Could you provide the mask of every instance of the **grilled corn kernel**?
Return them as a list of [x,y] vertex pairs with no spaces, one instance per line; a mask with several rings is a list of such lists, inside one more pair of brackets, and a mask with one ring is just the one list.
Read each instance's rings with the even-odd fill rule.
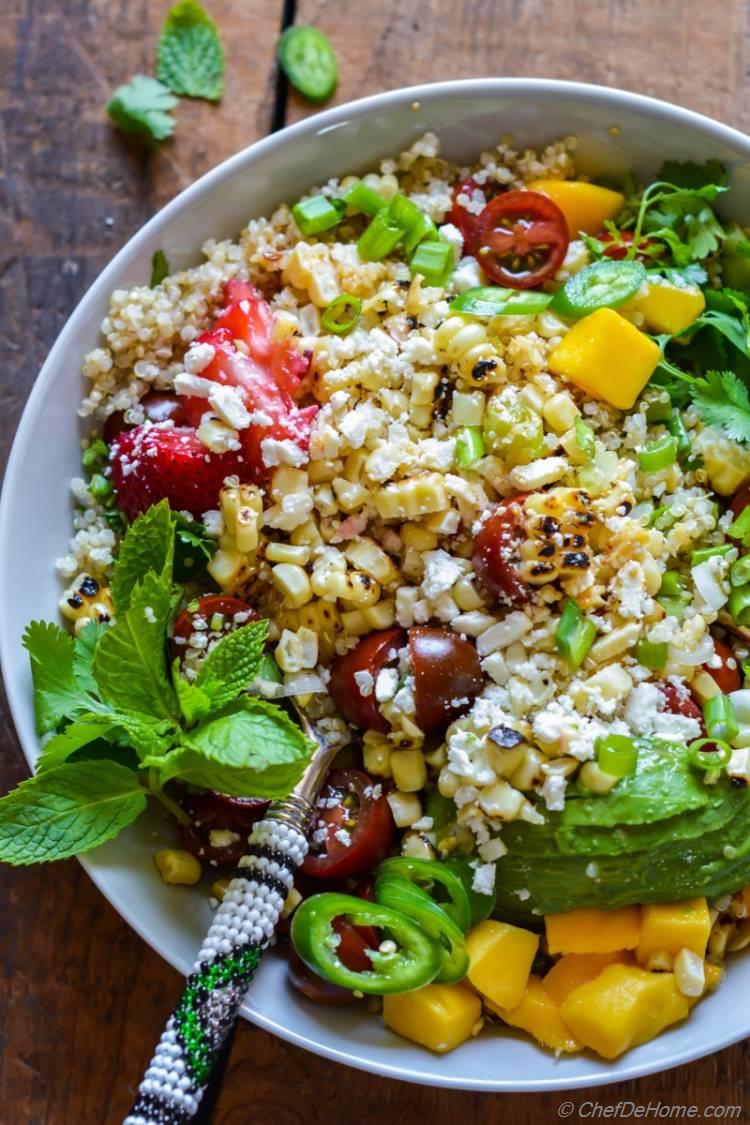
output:
[[316,667],[318,660],[318,634],[307,627],[302,626],[295,632],[284,629],[275,651],[275,658],[282,671],[288,674],[293,674]]
[[279,503],[285,496],[307,491],[309,486],[309,477],[306,471],[283,464],[274,470],[270,483],[270,495],[275,502]]
[[701,671],[693,679],[690,684],[691,692],[697,697],[699,702],[702,704],[717,694],[721,694],[721,690],[715,680],[709,673]]
[[412,380],[411,399],[412,405],[417,406],[429,405],[433,402],[439,378],[438,372],[433,370],[419,370],[414,373]]
[[100,584],[99,580],[88,574],[83,573],[78,576],[73,583],[64,593],[59,604],[60,611],[67,619],[76,622],[85,618],[86,625],[89,620],[108,621],[113,614],[113,607],[108,587]]
[[394,750],[391,756],[391,769],[394,780],[398,789],[405,793],[415,793],[425,787],[427,780],[427,773],[425,760],[421,750],[405,749],[407,750]]
[[162,879],[166,884],[183,885],[192,885],[198,882],[202,873],[201,865],[197,858],[187,851],[175,849],[163,849],[155,854],[154,859]]
[[425,473],[419,476],[390,484],[378,491],[372,501],[382,520],[412,519],[435,512],[444,511],[448,506],[448,497],[442,476],[437,473]]
[[381,547],[373,540],[369,538],[361,538],[351,542],[344,550],[345,557],[359,570],[370,576],[383,585],[390,583],[398,578],[398,572],[391,559]]
[[438,778],[438,789],[442,797],[453,798],[462,783],[461,778],[448,767],[442,768]]
[[554,395],[544,403],[542,411],[543,418],[555,433],[561,435],[574,426],[575,420],[578,415],[578,409],[572,397],[564,391]]
[[313,502],[316,509],[321,516],[328,517],[336,515],[338,511],[338,505],[331,484],[327,483],[323,483],[315,486],[312,490]]
[[467,392],[454,391],[452,402],[452,423],[456,428],[471,427],[481,427],[483,421],[485,409],[485,396],[481,391]]
[[318,547],[323,545],[323,540],[319,530],[314,520],[310,519],[304,523],[299,525],[290,532],[290,542],[296,546],[304,546],[310,548]]
[[313,593],[309,577],[306,572],[301,566],[289,563],[279,563],[271,568],[272,581],[277,590],[281,593],[286,603],[293,608],[299,608],[306,604],[312,599]]
[[[431,424],[433,413],[433,409],[432,405],[411,405],[409,411],[409,419],[413,427],[419,430],[424,430],[429,428]],[[419,440],[419,434],[410,434],[414,440]]]
[[293,563],[304,567],[310,560],[310,548],[307,546],[295,545],[284,543],[269,543],[267,547],[265,557],[268,562],[279,563]]
[[510,781],[513,787],[522,790],[529,790],[537,783],[541,781],[543,776],[541,768],[546,759],[538,750],[530,746],[524,748],[522,761],[510,777]]
[[589,651],[589,657],[596,663],[605,663],[624,652],[635,644],[641,632],[641,624],[636,622],[632,622],[618,628],[613,629],[611,633],[605,635],[595,642]]
[[674,966],[675,982],[679,991],[685,996],[698,997],[702,995],[705,989],[705,968],[703,959],[690,949],[682,948],[674,959]]
[[412,831],[407,833],[402,839],[401,850],[402,855],[413,858],[430,860],[435,858],[436,853],[430,841],[421,833]]
[[479,804],[483,811],[490,817],[502,820],[512,820],[517,817],[524,800],[522,793],[512,787],[507,781],[502,780],[489,787],[482,790],[479,799]]
[[429,531],[436,533],[439,536],[445,535],[452,536],[457,532],[460,525],[461,519],[459,512],[452,508],[450,508],[445,511],[433,513],[424,520],[423,527]]
[[483,607],[483,602],[472,581],[472,576],[465,575],[454,584],[451,590],[451,595],[459,609],[463,612],[478,611]]
[[351,481],[339,476],[333,480],[332,487],[340,509],[347,513],[351,513],[359,509],[369,500],[370,496],[368,489],[363,485],[355,481]]
[[387,794],[387,800],[396,826],[400,828],[410,827],[422,818],[422,808],[420,800],[416,793],[408,793],[402,792],[397,789]]
[[393,750],[387,740],[368,741],[369,731],[364,738],[362,752],[364,769],[374,776],[388,778],[392,776],[390,761]]
[[382,600],[371,606],[363,608],[361,611],[371,630],[381,630],[390,628],[395,624],[396,616],[395,601],[391,599],[386,600]]
[[310,484],[330,483],[336,476],[340,475],[342,464],[337,461],[314,460],[309,463],[308,470],[308,476]]
[[427,551],[434,550],[438,544],[438,536],[433,532],[426,529],[418,524],[408,523],[402,527],[400,532],[402,540],[405,546],[414,548],[419,551]]
[[223,590],[238,586],[246,564],[246,556],[235,550],[220,548],[213,556],[206,566],[207,571]]
[[603,771],[595,761],[591,760],[584,763],[579,774],[579,780],[585,787],[595,793],[603,795],[609,792],[617,782],[617,778]]
[[357,449],[350,452],[345,458],[344,463],[343,477],[350,482],[354,482],[359,481],[363,469],[364,463],[368,455],[368,451],[364,449]]
[[360,610],[342,611],[341,620],[345,633],[350,636],[363,636],[372,631],[364,612]]

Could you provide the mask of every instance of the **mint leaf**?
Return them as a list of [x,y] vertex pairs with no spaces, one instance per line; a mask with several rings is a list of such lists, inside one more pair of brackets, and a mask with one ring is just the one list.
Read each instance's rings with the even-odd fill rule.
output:
[[146,805],[146,795],[133,771],[109,760],[66,764],[44,772],[24,782],[0,801],[0,861],[16,865],[58,860],[85,852],[116,836],[142,812]]
[[197,0],[180,0],[169,12],[162,29],[157,48],[157,77],[176,94],[216,101],[222,97],[224,65],[223,50],[216,24]]
[[204,691],[192,683],[183,678],[180,674],[180,662],[177,658],[173,664],[173,681],[182,715],[188,723],[193,723],[207,716],[213,708],[210,696]]
[[72,636],[53,623],[34,621],[27,626],[22,643],[29,653],[34,687],[34,701],[37,730],[40,734],[47,733],[55,729],[64,718],[72,718],[83,712],[97,708],[97,701],[86,692],[91,680],[84,678],[83,683],[77,678],[75,669],[76,645]]
[[195,683],[211,700],[212,709],[217,710],[229,703],[245,689],[257,674],[262,660],[268,622],[263,620],[249,623],[225,635],[211,650],[201,666]]
[[93,665],[94,675],[103,699],[119,710],[127,712],[138,712],[160,720],[174,720],[179,712],[174,690],[167,676],[165,652],[165,637],[173,606],[171,580],[167,574],[158,577],[151,571],[131,594],[129,607],[106,631],[97,645]]
[[98,739],[108,739],[115,729],[112,719],[105,715],[87,714],[72,723],[62,732],[55,735],[45,743],[41,755],[35,765],[37,773],[60,766],[76,751]]
[[737,375],[731,371],[708,372],[705,379],[701,380],[691,391],[692,400],[706,423],[720,427],[731,440],[745,443],[750,442],[750,400],[747,389]]
[[178,102],[167,86],[153,78],[138,74],[129,82],[116,90],[106,108],[108,114],[115,125],[123,132],[129,134],[145,134],[155,141],[160,142],[173,134],[175,121],[169,112]]
[[84,627],[74,638],[73,673],[80,688],[94,696],[98,696],[98,688],[93,676],[93,662],[96,645],[108,627],[108,623],[91,620]]
[[163,250],[159,249],[152,255],[152,267],[150,283],[151,288],[158,286],[170,273],[170,266]]
[[163,500],[137,517],[128,529],[121,543],[111,582],[111,590],[116,613],[120,614],[128,608],[133,590],[150,572],[160,575],[171,571],[174,554],[174,535],[176,519],[170,510],[167,500]]

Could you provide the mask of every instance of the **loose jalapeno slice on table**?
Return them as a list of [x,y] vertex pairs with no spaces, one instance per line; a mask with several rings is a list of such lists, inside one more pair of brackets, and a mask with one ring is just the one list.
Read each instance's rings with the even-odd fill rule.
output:
[[[383,861],[378,868],[378,881],[385,876],[397,876],[407,879],[436,899],[438,905],[453,921],[461,931],[466,932],[471,924],[471,910],[468,893],[460,876],[440,862],[402,856],[398,856]],[[449,901],[438,901],[436,893],[439,889]]]
[[393,874],[378,874],[375,885],[376,902],[401,913],[415,921],[428,936],[437,942],[442,954],[442,963],[435,979],[441,983],[454,983],[466,976],[469,960],[464,945],[464,934],[445,910],[417,885],[401,875]]
[[325,101],[332,95],[337,85],[338,73],[336,58],[328,37],[317,28],[299,25],[288,28],[280,38],[278,46],[279,63],[287,79],[307,99],[316,103]]
[[[417,989],[431,982],[441,970],[445,951],[411,918],[380,903],[371,903],[346,894],[326,893],[307,898],[295,911],[291,928],[291,937],[295,950],[308,967],[333,984],[368,994],[381,995]],[[345,967],[338,954],[340,939],[334,928],[334,920],[342,917],[355,926],[372,926],[386,931],[393,948],[373,950],[369,957],[371,968],[361,972]]]
[[617,308],[634,296],[646,278],[646,270],[639,261],[601,261],[591,264],[572,276],[554,296],[551,306],[552,310],[565,317],[574,318],[582,317],[602,308]]

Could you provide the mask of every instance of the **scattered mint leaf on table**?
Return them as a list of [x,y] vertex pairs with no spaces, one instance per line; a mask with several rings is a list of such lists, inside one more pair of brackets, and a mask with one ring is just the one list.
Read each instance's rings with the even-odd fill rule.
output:
[[167,582],[171,577],[174,553],[174,535],[177,517],[171,512],[167,501],[162,501],[136,518],[121,542],[116,565],[111,579],[111,590],[116,613],[121,614],[128,608],[133,591],[150,571],[159,576],[168,572]]
[[121,131],[130,134],[145,134],[158,143],[172,135],[176,121],[169,111],[177,105],[177,100],[167,86],[153,78],[138,74],[126,84],[118,88],[107,105],[107,112],[114,123]]
[[170,268],[169,263],[163,250],[159,249],[152,255],[152,266],[150,284],[151,289],[157,286],[170,274]]
[[221,100],[223,92],[224,56],[218,29],[214,21],[196,0],[181,0],[168,12],[159,40],[157,50],[157,75],[159,80],[177,94],[214,101]]
[[88,851],[114,837],[125,827],[137,818],[146,806],[146,795],[135,773],[114,762],[105,760],[73,763],[49,770],[25,781],[0,802],[0,861],[14,865],[59,860]]

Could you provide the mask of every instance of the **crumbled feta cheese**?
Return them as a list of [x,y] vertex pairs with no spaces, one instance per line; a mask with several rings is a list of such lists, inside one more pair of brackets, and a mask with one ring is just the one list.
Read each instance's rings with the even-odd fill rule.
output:
[[269,437],[261,440],[261,452],[264,464],[268,468],[284,464],[299,467],[308,461],[308,454],[296,443],[290,439],[277,440]]
[[227,385],[214,384],[211,392],[208,397],[209,404],[223,422],[236,430],[246,429],[250,424],[250,416],[240,391],[235,387]]
[[354,673],[354,679],[360,695],[364,697],[369,697],[373,692],[375,683],[374,678],[369,670],[359,670]]
[[424,567],[424,574],[421,585],[422,591],[427,598],[434,600],[442,593],[450,590],[455,583],[464,573],[463,560],[455,559],[443,549],[424,552],[422,556]]

